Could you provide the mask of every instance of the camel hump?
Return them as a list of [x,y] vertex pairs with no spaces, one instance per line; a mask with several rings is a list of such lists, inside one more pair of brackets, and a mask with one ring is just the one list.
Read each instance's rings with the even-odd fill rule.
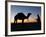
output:
[[15,17],[16,19],[20,18],[21,19],[25,17],[27,17],[22,13],[18,13]]
[[26,16],[22,13],[18,13],[19,16],[24,17]]

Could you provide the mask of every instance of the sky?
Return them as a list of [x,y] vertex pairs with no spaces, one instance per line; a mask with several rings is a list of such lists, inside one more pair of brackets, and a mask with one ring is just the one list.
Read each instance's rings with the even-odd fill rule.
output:
[[31,21],[36,19],[37,18],[37,14],[39,14],[40,17],[41,15],[41,7],[37,6],[21,6],[15,5],[11,5],[11,22],[15,21],[14,20],[14,16],[18,15],[16,14],[22,12],[22,14],[23,12],[26,17],[28,13],[32,13],[32,15],[30,15],[29,20]]

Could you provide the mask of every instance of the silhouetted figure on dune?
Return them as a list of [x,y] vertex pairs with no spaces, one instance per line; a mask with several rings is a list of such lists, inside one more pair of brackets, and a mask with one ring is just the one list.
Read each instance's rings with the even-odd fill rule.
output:
[[24,19],[28,19],[31,14],[32,13],[28,13],[28,15],[26,16],[21,12],[22,13],[18,13],[14,18],[14,24],[16,20],[16,24],[17,23],[17,19],[22,20],[22,24],[24,21]]
[[39,14],[38,16],[37,14],[38,19],[37,17],[37,22],[40,23],[41,23],[40,18]]

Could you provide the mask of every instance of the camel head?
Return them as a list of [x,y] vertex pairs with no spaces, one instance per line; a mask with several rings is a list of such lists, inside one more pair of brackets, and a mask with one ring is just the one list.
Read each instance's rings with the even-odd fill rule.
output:
[[32,14],[30,13],[28,13],[27,18],[30,18],[28,17]]

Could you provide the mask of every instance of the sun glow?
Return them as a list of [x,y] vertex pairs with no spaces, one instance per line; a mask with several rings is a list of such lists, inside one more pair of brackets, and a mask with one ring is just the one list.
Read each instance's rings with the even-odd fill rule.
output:
[[[32,22],[37,22],[37,20],[33,18],[34,19],[24,19],[24,23],[28,23],[31,22],[34,23]],[[22,23],[22,20],[17,20],[17,23]],[[14,20],[11,20],[11,23],[14,23]],[[15,22],[16,24],[16,21]]]
[[17,20],[17,23],[22,23],[22,20]]

